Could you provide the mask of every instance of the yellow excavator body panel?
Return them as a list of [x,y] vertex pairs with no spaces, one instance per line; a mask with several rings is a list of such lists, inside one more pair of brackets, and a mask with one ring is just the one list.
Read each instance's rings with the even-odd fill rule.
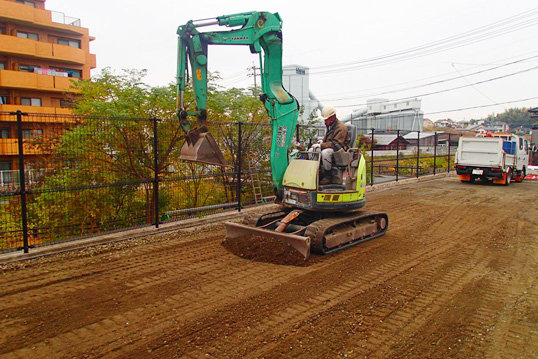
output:
[[307,160],[292,160],[289,164],[285,172],[283,180],[283,185],[285,186],[308,190],[316,190],[317,186],[318,175],[319,169],[319,161],[315,160],[311,161]]

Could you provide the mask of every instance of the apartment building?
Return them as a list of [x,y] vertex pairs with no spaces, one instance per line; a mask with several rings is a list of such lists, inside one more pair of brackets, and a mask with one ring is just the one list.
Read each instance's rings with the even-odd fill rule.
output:
[[[59,116],[70,114],[68,94],[73,92],[70,88],[73,80],[90,78],[90,70],[96,67],[96,56],[90,53],[89,44],[93,39],[89,34],[89,29],[81,27],[80,19],[68,17],[59,12],[46,10],[45,5],[46,0],[0,0],[0,171],[8,171],[18,169],[17,127],[16,118],[8,113],[19,110],[30,113],[47,114],[43,116],[29,116],[24,118],[22,134],[24,138],[47,135],[47,133],[60,131],[65,120]],[[24,151],[25,157],[40,154]]]

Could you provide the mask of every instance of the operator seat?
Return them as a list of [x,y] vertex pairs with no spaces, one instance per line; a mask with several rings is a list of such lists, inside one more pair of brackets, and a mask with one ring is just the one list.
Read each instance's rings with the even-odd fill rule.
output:
[[354,125],[350,123],[346,124],[346,126],[348,129],[350,136],[350,142],[348,145],[349,148],[355,148],[356,144],[357,136],[357,127]]
[[[333,161],[335,166],[340,167],[347,167],[350,163],[353,157],[351,152],[342,150],[336,151],[333,155]],[[350,135],[350,142],[347,144],[349,148],[355,148],[357,137],[357,127],[351,124],[346,124],[346,126]]]

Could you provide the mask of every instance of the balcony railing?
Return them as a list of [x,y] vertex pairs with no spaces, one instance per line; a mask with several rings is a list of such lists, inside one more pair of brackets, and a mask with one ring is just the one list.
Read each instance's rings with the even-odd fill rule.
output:
[[[42,59],[58,61],[83,65],[87,62],[85,50],[65,45],[49,43],[7,35],[0,35],[0,52],[7,53],[19,56],[30,56]],[[91,67],[94,62],[91,58],[89,64]]]
[[51,18],[52,22],[68,25],[79,27],[81,27],[81,20],[77,18],[67,16],[63,13],[55,11],[50,11],[51,13]]
[[34,73],[10,70],[0,70],[0,87],[23,89],[27,89],[47,91],[63,92],[67,91],[72,92],[71,86],[73,85],[72,81],[76,81],[76,78],[42,75]]
[[[0,139],[0,155],[5,156],[15,156],[19,155],[18,139],[9,138],[7,139]],[[37,148],[29,143],[23,143],[23,151],[24,155],[35,155],[46,154],[42,150]]]

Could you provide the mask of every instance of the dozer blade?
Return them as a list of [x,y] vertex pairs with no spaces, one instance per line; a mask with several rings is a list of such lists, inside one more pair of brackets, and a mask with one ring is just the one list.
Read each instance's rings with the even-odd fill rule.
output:
[[225,159],[215,140],[210,132],[200,132],[196,131],[188,134],[180,152],[180,159],[188,161],[198,162],[220,166],[228,166]]
[[309,258],[310,254],[311,241],[310,237],[306,237],[293,234],[277,232],[259,227],[252,227],[247,225],[230,222],[225,222],[226,230],[226,239],[231,239],[246,236],[260,236],[272,239],[276,239],[288,244],[301,253],[305,258],[305,260]]

